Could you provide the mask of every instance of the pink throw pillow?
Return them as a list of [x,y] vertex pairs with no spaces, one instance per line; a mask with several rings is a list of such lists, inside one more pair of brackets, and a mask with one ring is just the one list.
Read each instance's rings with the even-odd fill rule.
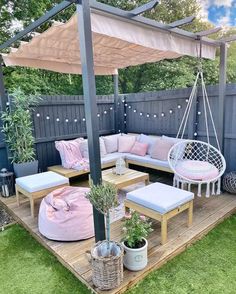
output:
[[145,156],[147,152],[148,148],[149,145],[145,143],[141,143],[136,141],[131,150],[130,153],[135,154],[141,156]]
[[130,152],[135,142],[136,138],[135,136],[131,136],[123,135],[124,136],[120,136],[118,140],[118,152],[124,153],[129,152]]
[[154,144],[151,152],[151,156],[152,158],[164,161],[167,161],[168,159],[168,155],[169,151],[174,144],[174,142],[170,142],[170,141],[163,138],[158,138]]

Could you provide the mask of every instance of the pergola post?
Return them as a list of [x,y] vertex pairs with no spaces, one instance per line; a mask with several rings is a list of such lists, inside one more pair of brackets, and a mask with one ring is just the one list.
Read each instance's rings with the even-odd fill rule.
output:
[[117,133],[119,129],[119,113],[118,109],[119,95],[119,78],[118,73],[117,75],[113,75],[114,91],[114,112],[115,128],[115,132]]
[[224,154],[224,145],[225,125],[225,101],[226,83],[227,57],[227,45],[226,43],[222,43],[220,47],[220,59],[219,78],[219,104],[218,102],[219,108],[219,124],[218,126],[219,142],[222,154]]
[[6,107],[8,99],[7,97],[5,88],[4,83],[3,71],[2,62],[2,57],[0,54],[0,109],[3,111],[7,110],[6,109]]
[[[100,184],[101,182],[101,160],[100,155],[99,132],[99,127],[97,114],[98,112],[96,98],[96,90],[94,70],[93,52],[91,27],[90,8],[89,1],[82,1],[77,6],[78,27],[80,44],[80,57],[82,66],[83,84],[85,111],[87,134],[88,138],[89,158],[91,179],[95,185]],[[104,216],[94,208],[94,218],[95,236],[96,242],[105,239],[105,229]]]

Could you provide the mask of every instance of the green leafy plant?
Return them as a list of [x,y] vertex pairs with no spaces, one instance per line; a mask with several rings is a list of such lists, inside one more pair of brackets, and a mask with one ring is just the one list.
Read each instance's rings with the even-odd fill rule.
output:
[[148,218],[145,217],[134,211],[129,214],[126,214],[124,227],[123,228],[124,235],[123,240],[126,246],[130,248],[139,248],[143,246],[143,238],[146,238],[153,230],[151,227],[152,223],[150,222]]
[[13,91],[10,95],[12,101],[11,106],[6,111],[2,112],[1,117],[3,124],[2,131],[5,135],[5,141],[7,145],[10,154],[10,158],[12,163],[21,163],[33,161],[35,160],[34,139],[32,131],[33,131],[32,119],[31,118],[30,105],[38,103],[39,97],[31,95],[29,96],[24,94],[24,92],[19,88]]
[[106,219],[106,238],[108,242],[108,246],[109,246],[110,240],[110,209],[116,206],[117,204],[117,191],[114,185],[110,184],[106,184],[94,185],[92,182],[90,185],[90,191],[86,196],[94,207],[100,212],[105,215]]

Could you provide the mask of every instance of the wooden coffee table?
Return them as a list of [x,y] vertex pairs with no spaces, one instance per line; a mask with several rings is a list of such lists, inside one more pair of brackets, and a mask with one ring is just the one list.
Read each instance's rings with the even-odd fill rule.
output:
[[149,184],[149,174],[147,173],[142,172],[130,169],[127,168],[124,174],[122,175],[117,175],[113,173],[113,169],[103,170],[102,173],[102,179],[104,183],[108,183],[112,184],[118,189],[120,189],[137,183],[142,182],[144,182],[146,186],[147,185]]

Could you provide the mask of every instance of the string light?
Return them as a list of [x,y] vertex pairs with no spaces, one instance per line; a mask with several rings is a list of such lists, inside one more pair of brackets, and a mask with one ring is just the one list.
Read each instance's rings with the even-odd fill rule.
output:
[[78,120],[76,119],[74,119],[75,124]]
[[185,100],[187,104],[189,101],[189,99],[188,99]]
[[58,118],[56,118],[56,121],[59,122],[61,120]]
[[48,116],[45,117],[47,118],[45,119],[50,120],[50,117]]
[[87,120],[84,118],[81,120],[84,122]]
[[170,108],[169,113],[172,114],[173,112],[172,108],[171,110]]
[[127,115],[125,112],[124,114],[125,118]]
[[110,107],[110,110],[113,110],[113,107]]
[[9,106],[11,104],[8,102],[6,102],[6,105]]
[[37,113],[36,116],[39,117],[40,117],[40,113]]
[[178,105],[178,109],[181,109],[183,107],[180,105]]
[[142,114],[144,113],[140,112],[140,116],[144,115]]
[[152,116],[155,118],[158,116],[155,114]]
[[97,114],[97,117],[100,117],[100,114]]
[[65,119],[65,122],[68,123],[70,121],[67,119]]
[[107,111],[105,109],[104,114],[107,114]]
[[201,115],[201,113],[202,112],[198,111],[198,115]]
[[131,109],[131,106],[128,106],[129,109]]
[[162,112],[161,115],[163,117],[166,115]]
[[133,112],[136,113],[137,111],[135,108]]
[[150,116],[149,114],[146,115],[148,119]]
[[196,137],[198,135],[195,131],[194,136]]
[[125,106],[126,107],[129,105],[126,103]]

